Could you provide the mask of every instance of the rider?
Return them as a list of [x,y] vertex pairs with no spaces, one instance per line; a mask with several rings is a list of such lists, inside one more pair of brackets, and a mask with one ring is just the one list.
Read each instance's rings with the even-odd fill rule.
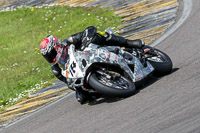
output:
[[[129,48],[141,48],[145,45],[143,41],[139,39],[135,40],[129,40],[124,38],[120,36],[117,36],[113,34],[110,34],[106,32],[100,32],[95,29],[97,28],[93,26],[89,26],[91,27],[88,27],[83,31],[70,36],[68,39],[66,39],[62,42],[56,37],[49,35],[45,38],[42,41],[40,45],[40,50],[43,56],[48,62],[52,64],[52,71],[55,76],[60,80],[66,83],[67,83],[66,79],[61,73],[61,69],[58,64],[57,61],[57,57],[58,59],[61,53],[60,50],[63,49],[67,48],[71,44],[75,45],[75,49],[79,50],[83,50],[86,47],[87,43],[85,42],[89,41],[96,44],[101,45],[113,46],[117,46]],[[87,92],[86,92],[80,88],[76,88],[76,99],[81,103],[85,102],[87,99]]]

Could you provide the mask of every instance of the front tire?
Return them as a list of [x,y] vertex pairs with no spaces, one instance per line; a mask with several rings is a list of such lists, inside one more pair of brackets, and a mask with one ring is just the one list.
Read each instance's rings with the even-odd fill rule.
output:
[[130,96],[134,94],[136,90],[134,83],[123,76],[121,75],[116,79],[112,80],[105,77],[107,76],[104,76],[95,72],[91,74],[89,78],[89,83],[91,87],[95,89],[99,92],[106,95],[110,96],[121,97],[125,97]]

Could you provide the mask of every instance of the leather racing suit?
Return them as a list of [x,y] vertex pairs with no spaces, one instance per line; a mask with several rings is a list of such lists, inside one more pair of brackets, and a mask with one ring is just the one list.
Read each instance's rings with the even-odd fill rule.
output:
[[[109,34],[104,32],[98,32],[94,26],[90,26],[83,31],[72,35],[67,39],[63,40],[64,41],[60,44],[66,47],[63,48],[66,48],[71,44],[75,45],[75,49],[79,50],[83,50],[86,46],[87,48],[87,43],[88,41],[99,45],[116,46],[134,48],[141,48],[144,46],[144,42],[143,41],[139,39],[135,40],[129,40],[124,38],[120,36],[117,36],[113,34]],[[58,64],[58,63],[52,65],[52,71],[55,76],[60,80],[66,83],[66,79],[61,73],[61,69]]]

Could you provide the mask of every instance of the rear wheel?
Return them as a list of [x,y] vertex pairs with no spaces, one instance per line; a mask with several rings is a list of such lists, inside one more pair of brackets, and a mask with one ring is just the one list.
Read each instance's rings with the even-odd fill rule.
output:
[[97,90],[99,92],[110,96],[125,97],[129,96],[134,94],[136,89],[134,83],[128,79],[116,72],[109,71],[107,72],[100,70],[102,72],[95,72],[91,74],[89,78],[89,82],[90,86]]
[[170,72],[171,72],[172,68],[173,65],[171,60],[169,56],[163,52],[159,50],[154,48],[154,52],[158,55],[156,56],[154,56],[146,59],[150,62],[149,63],[154,67],[156,73],[159,74],[166,74]]

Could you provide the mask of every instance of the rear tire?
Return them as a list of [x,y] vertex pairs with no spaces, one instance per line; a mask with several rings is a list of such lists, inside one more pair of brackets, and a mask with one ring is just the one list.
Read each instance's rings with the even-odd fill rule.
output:
[[[104,77],[101,75],[97,73],[92,73],[89,78],[89,83],[91,87],[95,89],[99,92],[106,95],[110,96],[119,97],[126,97],[130,96],[134,94],[136,90],[135,86],[133,82],[127,79],[121,75],[120,76],[121,79],[118,80],[120,80],[119,83],[117,82],[119,81],[113,81],[112,80],[110,81],[105,79],[107,77]],[[116,84],[120,84],[120,81],[124,82],[122,84],[125,82],[126,86],[122,87],[121,88],[116,86],[115,83],[116,82]],[[103,77],[105,80],[106,81],[103,81],[108,83],[104,83],[100,80],[102,80]],[[106,85],[107,84],[109,85]]]
[[153,60],[153,58],[149,59],[149,58],[147,59],[152,66],[154,67],[156,74],[162,74],[160,75],[167,74],[170,72],[171,72],[173,65],[171,60],[169,56],[163,52],[155,48],[154,49],[154,50],[158,55],[156,58],[160,60],[160,61]]

